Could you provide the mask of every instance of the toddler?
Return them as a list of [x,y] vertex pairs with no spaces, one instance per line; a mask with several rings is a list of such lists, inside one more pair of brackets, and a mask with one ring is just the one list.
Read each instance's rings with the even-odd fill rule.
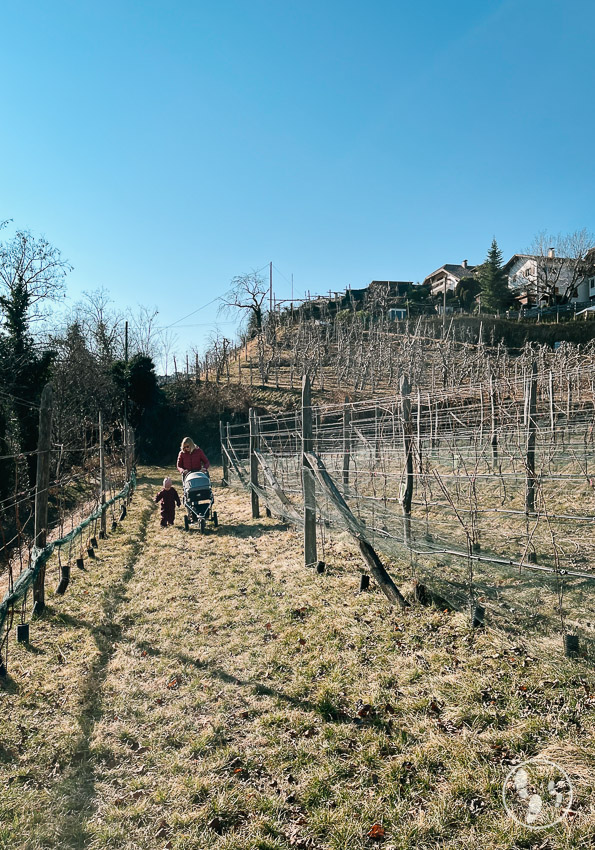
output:
[[159,492],[155,498],[155,502],[161,502],[161,526],[173,525],[175,517],[175,506],[180,506],[181,504],[179,496],[177,492],[173,487],[171,478],[166,477],[163,482],[163,489]]

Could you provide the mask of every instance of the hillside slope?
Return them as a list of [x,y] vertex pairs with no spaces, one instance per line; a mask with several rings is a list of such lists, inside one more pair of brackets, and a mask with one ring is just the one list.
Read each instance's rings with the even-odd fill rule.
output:
[[[153,498],[167,469],[144,470],[126,521],[99,549],[97,559],[75,575],[65,598],[49,592],[47,616],[31,625],[31,646],[13,648],[2,697],[0,848],[144,848],[261,848],[400,848],[587,848],[595,842],[595,676],[578,662],[534,658],[528,647],[495,632],[472,631],[461,615],[434,608],[391,609],[377,590],[359,593],[361,563],[351,543],[325,541],[323,574],[303,569],[300,536],[274,519],[251,519],[249,497],[241,490],[215,488],[220,527],[204,534],[183,531],[181,513],[174,528],[161,529]],[[503,809],[502,788],[513,766],[541,754],[567,770],[575,794],[571,812],[558,824],[540,832],[517,824]],[[407,592],[406,565],[390,565],[396,581]],[[542,790],[546,816],[555,812],[545,784]],[[527,813],[527,803],[517,794],[517,813]]]

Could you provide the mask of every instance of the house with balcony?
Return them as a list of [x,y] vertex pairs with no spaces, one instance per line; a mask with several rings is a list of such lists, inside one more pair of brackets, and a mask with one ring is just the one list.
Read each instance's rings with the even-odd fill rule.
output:
[[478,267],[473,265],[469,265],[467,260],[463,260],[461,264],[446,264],[430,274],[424,279],[423,284],[430,286],[432,297],[438,297],[449,292],[454,292],[459,282],[464,278],[473,277]]

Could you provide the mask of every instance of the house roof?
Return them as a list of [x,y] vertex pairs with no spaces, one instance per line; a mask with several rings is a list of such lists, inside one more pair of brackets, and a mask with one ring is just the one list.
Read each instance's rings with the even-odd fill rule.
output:
[[445,264],[426,277],[423,282],[424,284],[441,273],[445,273],[459,279],[466,277],[474,276],[473,275],[477,267],[472,265],[467,265],[466,267],[460,264]]
[[503,272],[507,272],[517,260],[527,260],[531,259],[538,260],[547,260],[551,263],[560,265],[566,262],[575,262],[574,258],[556,256],[552,257],[544,255],[537,255],[531,254],[519,253],[512,256],[510,260],[502,267]]

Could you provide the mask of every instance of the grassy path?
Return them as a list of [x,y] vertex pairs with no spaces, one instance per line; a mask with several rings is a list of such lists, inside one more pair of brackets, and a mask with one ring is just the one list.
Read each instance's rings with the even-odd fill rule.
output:
[[[0,848],[229,849],[412,848],[589,848],[595,846],[595,676],[583,666],[558,659],[555,666],[531,657],[526,647],[491,633],[472,632],[460,615],[434,609],[391,610],[380,592],[358,593],[360,560],[346,542],[326,545],[327,574],[303,570],[299,536],[273,519],[251,520],[246,493],[216,488],[220,527],[204,534],[183,531],[180,513],[175,528],[162,529],[152,500],[166,471],[145,470],[126,520],[74,577],[65,598],[53,596],[55,572],[50,572],[47,614],[32,624],[29,648],[12,644],[8,678],[0,690]],[[518,825],[503,810],[502,785],[512,766],[543,754],[567,770],[576,795],[572,813],[556,826],[538,831]]]

